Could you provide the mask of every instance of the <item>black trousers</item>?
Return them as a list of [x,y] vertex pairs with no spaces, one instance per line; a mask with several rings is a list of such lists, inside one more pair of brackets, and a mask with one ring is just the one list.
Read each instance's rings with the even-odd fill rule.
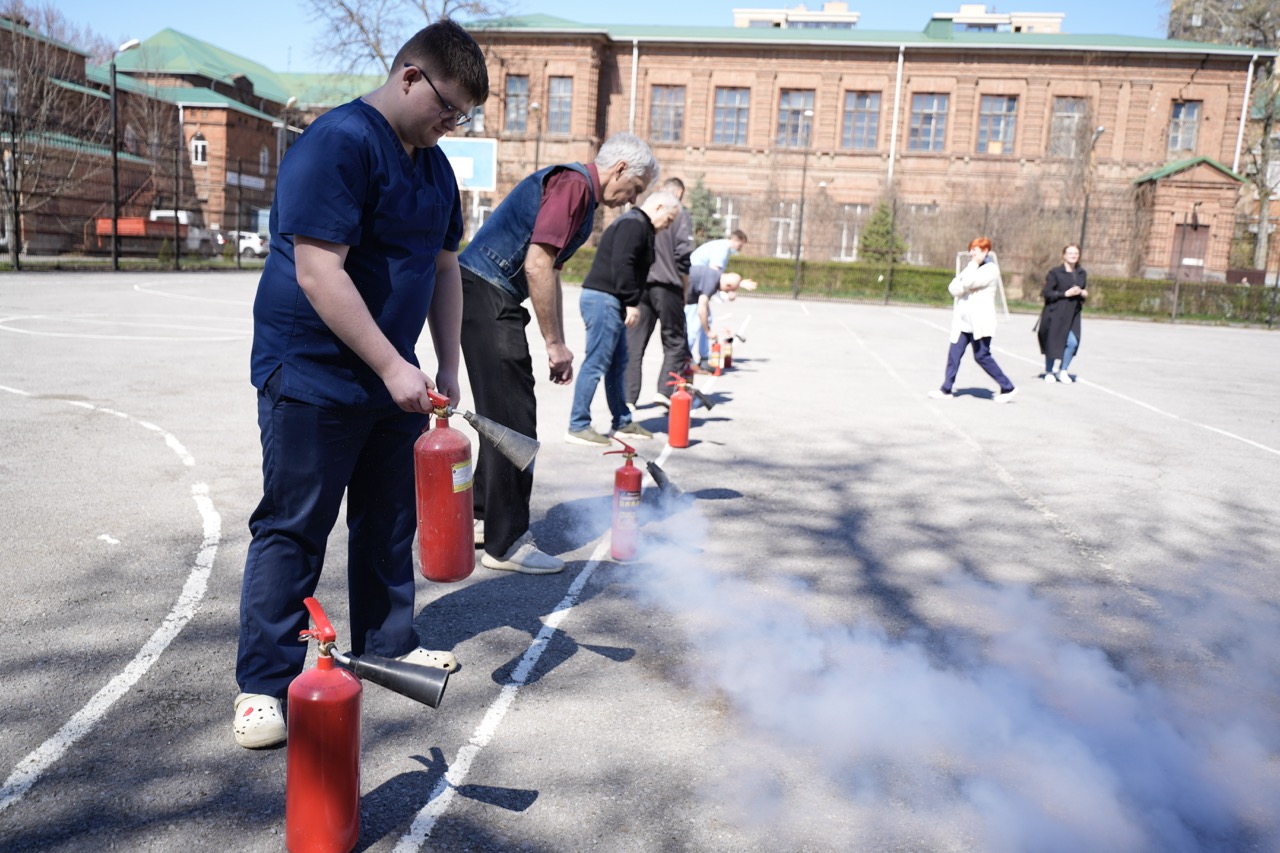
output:
[[[533,369],[525,330],[531,315],[512,295],[462,268],[462,280],[464,297],[461,342],[476,413],[529,437],[536,438],[536,404]],[[475,516],[485,522],[485,552],[501,559],[518,538],[528,530],[534,465],[522,471],[495,450],[489,440],[481,438],[475,472],[474,500]]]
[[660,324],[663,359],[661,371],[657,379],[657,391],[669,397],[673,389],[666,385],[671,373],[681,373],[688,358],[688,349],[682,287],[649,282],[643,290],[639,304],[641,318],[636,326],[627,330],[628,362],[625,378],[626,400],[634,405],[638,402],[642,381],[642,363],[644,352],[656,324]]

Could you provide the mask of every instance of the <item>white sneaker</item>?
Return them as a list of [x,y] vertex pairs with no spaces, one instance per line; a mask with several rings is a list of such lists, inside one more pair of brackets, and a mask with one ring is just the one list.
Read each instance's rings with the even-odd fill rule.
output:
[[285,742],[287,738],[287,728],[283,714],[281,700],[269,695],[240,693],[234,701],[234,712],[233,729],[236,741],[240,746],[251,749],[260,749],[275,746]]
[[483,546],[484,542],[484,519],[478,519],[474,521],[473,529],[474,535],[474,544],[477,546]]
[[952,399],[955,395],[952,393],[943,391],[940,389],[934,389],[933,391],[929,392],[928,397],[932,399]]
[[420,647],[396,658],[396,660],[407,663],[434,667],[451,672],[456,671],[459,667],[457,659],[451,651],[433,651]]
[[1058,377],[1058,381],[1064,384],[1074,384],[1077,380],[1064,370],[1059,372]]
[[1046,372],[1043,377],[1044,381],[1047,383],[1056,383],[1060,381],[1058,376],[1051,372]]
[[654,403],[665,408],[670,408],[670,397],[659,392],[655,392],[653,399]]
[[1016,387],[1008,392],[1000,392],[997,394],[995,399],[997,403],[1008,403],[1012,402],[1018,393],[1018,389]]
[[510,550],[500,559],[486,553],[481,556],[481,564],[490,569],[511,571],[528,574],[551,574],[561,572],[565,565],[563,561],[539,550],[530,532],[526,531],[512,546]]

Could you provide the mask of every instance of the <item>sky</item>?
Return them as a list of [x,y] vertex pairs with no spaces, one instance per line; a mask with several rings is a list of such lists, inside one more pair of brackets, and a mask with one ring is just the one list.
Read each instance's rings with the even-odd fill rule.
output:
[[[302,0],[222,0],[213,4],[167,0],[53,0],[52,4],[73,25],[85,27],[119,44],[132,38],[144,39],[166,28],[175,29],[262,64],[272,70],[301,72],[331,70],[314,49],[318,27]],[[603,4],[596,0],[513,0],[512,9],[515,14],[546,14],[580,22],[624,24],[671,23],[700,26],[732,26],[732,8],[779,8],[799,5],[800,0],[722,0],[715,2],[679,0],[648,0],[641,4]],[[1052,0],[1041,2],[1018,0],[1005,4],[987,3],[998,11],[1051,11],[1065,13],[1064,30],[1073,33],[1163,37],[1168,0]],[[959,10],[960,0],[907,0],[863,2],[848,0],[849,10],[860,12],[859,29],[920,31],[934,12]],[[821,9],[822,0],[806,0],[809,9]]]

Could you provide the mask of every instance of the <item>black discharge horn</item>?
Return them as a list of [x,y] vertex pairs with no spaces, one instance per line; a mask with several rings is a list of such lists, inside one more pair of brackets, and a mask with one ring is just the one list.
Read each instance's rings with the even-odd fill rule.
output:
[[476,431],[481,436],[490,441],[495,449],[521,470],[525,470],[533,462],[541,444],[535,439],[526,436],[489,419],[471,412],[462,412],[462,416]]
[[437,708],[443,696],[449,675],[448,671],[440,668],[413,664],[373,655],[355,656],[334,652],[333,656],[341,664],[359,677],[433,708]]

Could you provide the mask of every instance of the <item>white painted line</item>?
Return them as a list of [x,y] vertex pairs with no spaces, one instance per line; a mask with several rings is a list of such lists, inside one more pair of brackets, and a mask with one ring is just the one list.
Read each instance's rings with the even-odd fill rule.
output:
[[[166,342],[224,342],[241,340],[252,333],[246,323],[244,328],[215,330],[211,335],[209,318],[192,318],[201,322],[190,325],[171,322],[180,318],[169,315],[150,315],[161,319],[154,322],[141,322],[137,315],[69,314],[65,315],[14,315],[0,318],[0,330],[13,333],[41,337],[86,339],[93,340],[128,340]],[[88,327],[108,326],[121,328],[191,332],[196,334],[151,335],[139,334],[102,334],[89,332],[55,331],[28,329],[14,324],[22,321],[54,321],[64,327],[73,327],[78,324]]]
[[1105,560],[1099,551],[1090,546],[1084,537],[1052,510],[1015,476],[995,459],[979,442],[943,413],[942,408],[949,402],[932,403],[908,382],[855,331],[842,321],[838,321],[850,336],[903,388],[910,394],[914,394],[920,401],[949,431],[974,450],[984,465],[1022,501],[1041,516],[1087,560],[1134,593],[1136,597],[1149,604],[1153,603],[1149,598],[1134,589],[1128,576]]
[[[55,763],[78,741],[93,730],[114,703],[122,697],[150,668],[195,615],[204,596],[220,540],[220,517],[208,495],[208,485],[196,482],[191,489],[192,496],[202,520],[203,541],[180,595],[160,626],[147,641],[129,664],[93,696],[59,731],[19,762],[0,788],[0,812],[15,803],[39,780],[42,773]],[[195,461],[176,438],[158,427],[120,412],[77,401],[63,401],[75,406],[123,418],[163,436],[166,443],[189,468]],[[33,396],[28,392],[0,385],[0,391],[27,397]]]
[[502,721],[559,627],[576,605],[584,587],[610,549],[610,537],[607,533],[558,606],[543,621],[543,626],[477,727],[467,744],[462,747],[446,773],[433,790],[428,801],[416,816],[410,828],[397,842],[393,853],[411,853],[421,847],[453,800],[458,787],[464,783],[472,764],[483,749],[489,745]]
[[[1280,449],[1274,448],[1207,424],[1201,423],[1161,409],[1155,406],[1106,387],[1093,381],[1077,379],[1075,383],[1086,385],[1172,420],[1205,430],[1242,443],[1271,454],[1280,455]],[[930,327],[949,332],[949,327],[945,328],[933,322],[912,316],[896,309],[895,314]],[[1034,360],[998,347],[992,347],[996,352],[1022,362],[1038,366]]]
[[134,284],[133,289],[137,292],[149,295],[177,299],[187,301],[205,302],[239,306],[252,306],[252,300],[233,300],[166,292],[157,288],[164,285],[153,284],[147,285]]

